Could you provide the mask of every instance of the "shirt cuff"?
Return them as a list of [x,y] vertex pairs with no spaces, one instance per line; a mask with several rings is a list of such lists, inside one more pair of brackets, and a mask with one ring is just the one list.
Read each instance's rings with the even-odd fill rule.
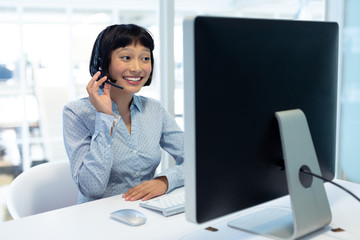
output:
[[156,175],[156,177],[160,177],[163,176],[167,177],[168,183],[168,189],[166,193],[167,193],[179,187],[185,186],[184,185],[183,166],[183,164],[179,165],[177,165],[171,168],[166,169],[162,172]]
[[114,120],[114,116],[112,115],[105,114],[103,113],[97,112],[96,116],[95,125],[95,132],[100,132],[109,133],[109,137],[110,136],[111,128],[112,125]]

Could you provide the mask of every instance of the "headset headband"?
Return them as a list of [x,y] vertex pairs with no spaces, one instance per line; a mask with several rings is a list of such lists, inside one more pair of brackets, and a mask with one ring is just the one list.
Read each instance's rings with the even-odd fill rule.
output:
[[100,52],[100,48],[103,36],[106,29],[99,34],[95,42],[95,45],[94,54],[92,58],[92,61],[90,65],[90,73],[92,77],[96,72],[104,70],[102,68],[102,57]]

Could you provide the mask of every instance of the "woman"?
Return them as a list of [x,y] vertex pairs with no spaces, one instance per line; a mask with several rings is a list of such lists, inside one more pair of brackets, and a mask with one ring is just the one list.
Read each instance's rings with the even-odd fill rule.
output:
[[[64,144],[71,164],[72,176],[79,189],[79,203],[120,194],[127,200],[134,201],[139,199],[146,200],[165,193],[184,185],[183,172],[184,150],[183,133],[176,123],[174,119],[157,100],[135,95],[144,86],[150,85],[152,78],[154,62],[153,56],[154,42],[148,31],[141,27],[132,24],[111,25],[101,32],[95,41],[91,57],[90,66],[91,79],[86,88],[89,96],[69,103],[64,107],[63,114]],[[161,149],[167,151],[176,160],[176,165],[153,177],[161,159]]]

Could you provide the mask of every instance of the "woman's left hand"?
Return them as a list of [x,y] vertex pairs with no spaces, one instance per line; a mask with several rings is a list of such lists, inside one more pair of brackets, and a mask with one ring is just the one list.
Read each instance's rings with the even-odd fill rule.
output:
[[141,199],[144,201],[148,200],[157,196],[159,196],[165,194],[168,188],[168,181],[166,177],[162,176],[148,181],[146,181],[128,190],[122,197],[127,201],[135,201]]

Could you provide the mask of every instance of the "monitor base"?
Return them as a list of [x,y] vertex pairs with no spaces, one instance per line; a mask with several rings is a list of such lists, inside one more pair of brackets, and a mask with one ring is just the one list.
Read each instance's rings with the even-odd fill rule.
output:
[[269,207],[264,209],[263,209],[247,214],[229,222],[228,221],[228,226],[244,231],[258,234],[274,238],[281,239],[285,239],[292,235],[293,231],[293,218],[290,210],[287,210],[275,207]]
[[331,212],[328,200],[326,194],[323,181],[312,177],[305,176],[300,170],[305,168],[321,176],[320,169],[305,114],[299,109],[285,111],[277,112],[275,114],[279,124],[280,133],[283,151],[286,176],[291,203],[292,213],[286,213],[282,210],[276,208],[263,210],[253,214],[243,216],[228,223],[228,226],[238,229],[267,236],[276,239],[296,239],[322,228],[328,225],[331,221]]

